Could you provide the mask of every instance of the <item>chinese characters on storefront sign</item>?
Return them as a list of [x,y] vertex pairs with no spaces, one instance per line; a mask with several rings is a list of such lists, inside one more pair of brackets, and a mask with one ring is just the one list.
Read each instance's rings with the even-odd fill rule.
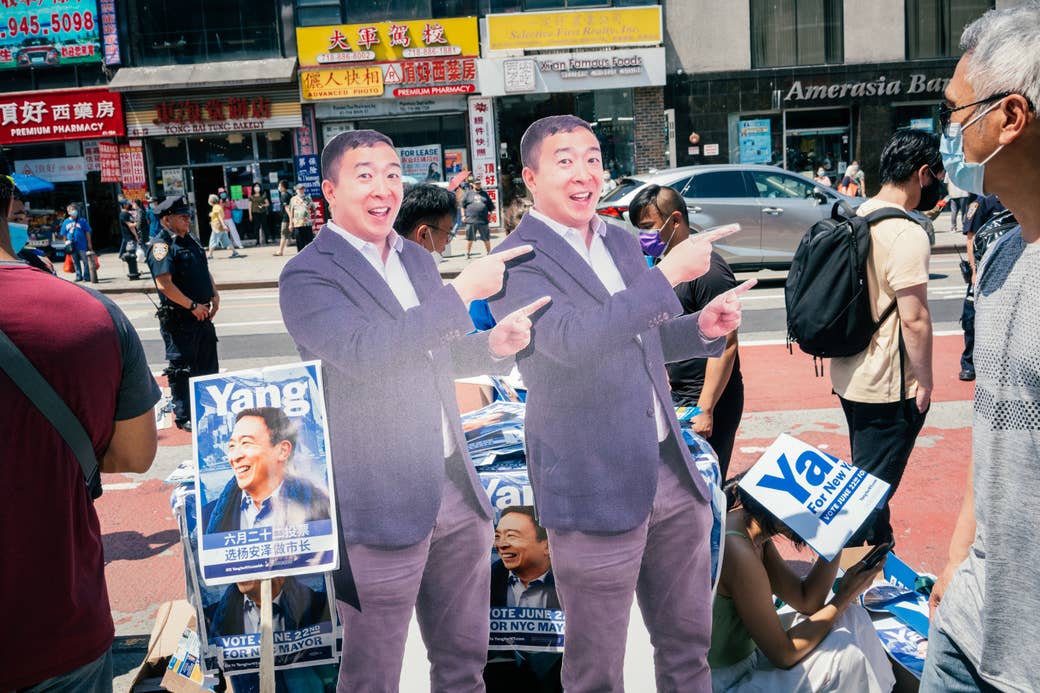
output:
[[104,89],[93,89],[56,92],[39,92],[0,94],[0,144],[15,144],[59,140],[89,139],[122,136],[125,130],[121,100],[119,95]]
[[488,97],[470,97],[468,111],[473,168],[472,172],[474,179],[479,178],[482,182],[485,190],[495,203],[495,211],[489,218],[489,226],[500,227],[500,216],[497,161],[497,147],[493,100]]
[[215,98],[206,100],[190,100],[163,102],[157,104],[154,122],[157,125],[170,123],[222,123],[229,120],[234,121],[254,119],[267,119],[271,117],[271,104],[269,99],[262,95],[250,98],[233,97],[226,99]]
[[463,18],[393,21],[371,24],[340,25],[297,28],[297,41],[300,67],[304,69],[322,67],[344,63],[375,62],[456,56],[478,57],[479,43],[476,17]]
[[120,153],[118,144],[106,142],[99,142],[97,145],[99,153],[99,165],[101,173],[101,182],[119,183],[122,179],[122,174]]
[[101,37],[104,65],[117,65],[121,64],[120,53],[120,48],[115,10],[115,0],[99,0],[99,6],[101,18]]
[[356,67],[307,71],[300,74],[302,94],[304,99],[313,100],[337,98],[350,98],[370,96],[381,96],[383,92],[383,73],[379,67]]
[[143,154],[143,148],[141,140],[132,140],[126,145],[119,145],[119,161],[121,172],[121,182],[124,188],[140,190],[146,188],[147,184]]

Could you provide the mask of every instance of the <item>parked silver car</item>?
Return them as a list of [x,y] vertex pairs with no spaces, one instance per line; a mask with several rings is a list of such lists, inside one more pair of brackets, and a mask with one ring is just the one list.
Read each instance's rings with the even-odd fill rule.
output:
[[[804,176],[774,166],[741,164],[691,166],[620,179],[616,188],[602,198],[597,207],[597,214],[606,221],[622,224],[637,233],[628,216],[628,207],[640,189],[649,184],[668,186],[680,192],[688,206],[691,226],[705,228],[737,222],[743,229],[715,246],[734,269],[787,269],[800,240],[812,225],[831,214],[834,203],[844,198],[854,209],[864,202],[864,198],[851,198],[840,194],[831,188],[820,186]],[[931,222],[920,215],[921,220],[931,229]]]

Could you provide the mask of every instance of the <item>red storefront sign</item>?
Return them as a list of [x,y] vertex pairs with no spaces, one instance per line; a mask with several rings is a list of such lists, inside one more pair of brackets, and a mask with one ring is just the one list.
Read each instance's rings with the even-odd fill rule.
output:
[[121,172],[121,181],[124,188],[133,189],[144,189],[147,185],[142,144],[141,140],[133,140],[127,145],[119,145],[119,161]]
[[45,91],[0,94],[0,144],[17,144],[63,140],[93,139],[124,136],[125,129],[121,96],[106,89],[79,89],[81,90]]
[[476,92],[476,60],[469,58],[448,58],[450,59],[422,60],[386,64],[384,71],[384,84],[397,85],[393,92],[396,97],[425,97],[447,95],[469,94]]
[[269,119],[271,115],[271,102],[267,97],[257,96],[252,98],[234,97],[225,99],[215,98],[203,100],[188,100],[164,101],[157,104],[154,124],[219,122],[255,119]]
[[119,146],[115,143],[103,142],[99,142],[97,145],[99,156],[101,182],[110,182],[117,183],[122,180],[122,171],[121,167]]

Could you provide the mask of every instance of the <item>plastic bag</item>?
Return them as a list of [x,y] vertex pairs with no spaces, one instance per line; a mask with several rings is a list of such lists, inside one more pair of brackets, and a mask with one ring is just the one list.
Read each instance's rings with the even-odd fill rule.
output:
[[142,245],[139,244],[135,252],[136,260],[139,263],[145,263],[147,259],[145,251]]

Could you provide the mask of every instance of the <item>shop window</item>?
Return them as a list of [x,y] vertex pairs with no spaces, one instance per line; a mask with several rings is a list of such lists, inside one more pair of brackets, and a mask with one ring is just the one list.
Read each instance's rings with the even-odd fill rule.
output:
[[149,159],[153,166],[157,168],[161,167],[182,166],[188,164],[186,146],[184,138],[171,136],[164,138],[151,138],[146,140],[149,151]]
[[477,0],[433,0],[431,9],[433,18],[442,18],[472,16],[476,16],[478,12],[478,4]]
[[348,0],[346,4],[346,23],[379,22],[384,22],[392,19],[397,21],[423,19],[431,16],[430,1],[402,0]]
[[960,56],[959,43],[961,34],[965,26],[994,6],[993,0],[905,0],[906,36],[906,51],[907,59],[922,59]]
[[132,61],[136,65],[193,64],[206,62],[281,57],[280,24],[278,20],[278,0],[252,0],[248,4],[233,0],[142,0],[126,3],[129,17]]
[[236,133],[188,138],[190,160],[193,165],[201,164],[253,160],[253,144],[251,135]]
[[292,136],[290,131],[267,131],[269,132],[257,133],[258,158],[262,160],[285,159],[290,159],[293,155]]
[[314,26],[333,25],[342,23],[342,6],[340,0],[296,0],[296,25],[301,27]]
[[729,198],[750,197],[749,192],[746,187],[745,181],[741,171],[734,170],[703,173],[695,176],[682,195],[686,198],[697,199],[720,198]]
[[501,13],[525,11],[537,11],[558,10],[570,8],[592,8],[642,6],[649,6],[661,4],[654,0],[481,0],[481,9],[488,13]]
[[751,0],[750,6],[751,22],[751,55],[753,68],[763,68],[841,63],[843,59],[843,17],[842,0]]

